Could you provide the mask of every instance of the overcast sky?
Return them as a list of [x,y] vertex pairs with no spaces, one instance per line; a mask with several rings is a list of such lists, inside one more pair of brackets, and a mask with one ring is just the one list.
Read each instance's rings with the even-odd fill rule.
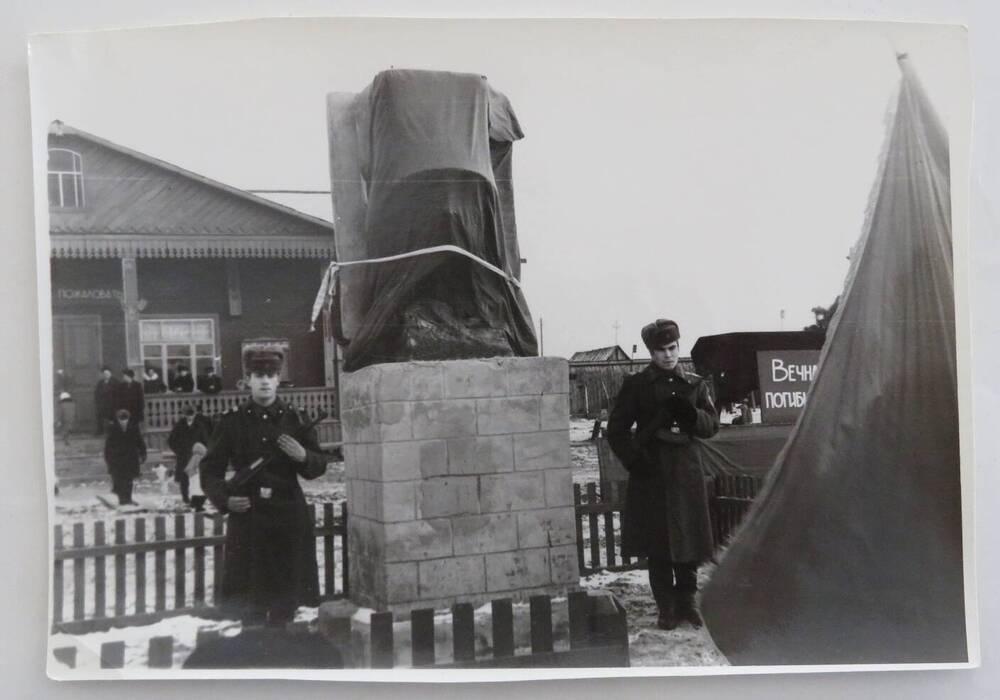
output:
[[[969,79],[962,31],[938,26],[778,21],[356,20],[280,20],[43,37],[32,45],[33,121],[36,153],[44,154],[45,126],[54,119],[243,189],[329,189],[325,94],[363,89],[380,69],[399,67],[482,73],[510,99],[527,136],[514,147],[514,188],[525,293],[537,327],[544,318],[544,353],[563,356],[616,342],[629,352],[643,324],[659,316],[675,319],[681,327],[683,355],[699,336],[726,332],[800,329],[812,321],[811,307],[829,304],[842,289],[849,250],[859,235],[885,132],[884,116],[899,77],[893,52],[906,50],[948,130],[968,130],[968,123],[955,123]],[[332,217],[328,195],[280,198],[282,202],[324,218]]]

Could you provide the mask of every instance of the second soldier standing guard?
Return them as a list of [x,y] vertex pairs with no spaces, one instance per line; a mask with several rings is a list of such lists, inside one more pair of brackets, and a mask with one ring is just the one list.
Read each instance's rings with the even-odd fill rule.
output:
[[650,587],[659,611],[657,625],[662,629],[672,629],[683,620],[698,628],[703,624],[695,602],[698,566],[712,556],[714,547],[705,477],[695,439],[711,438],[719,429],[719,420],[706,385],[700,376],[683,371],[679,364],[679,327],[672,321],[660,319],[644,327],[640,333],[652,357],[649,367],[625,379],[610,416],[607,431],[610,446],[629,472],[622,528],[622,556],[648,557]]
[[[245,624],[282,625],[291,621],[298,605],[318,605],[318,577],[314,528],[298,478],[313,479],[325,474],[327,459],[321,452],[314,429],[303,430],[307,419],[276,396],[284,357],[279,350],[252,349],[243,356],[251,398],[222,416],[200,465],[201,486],[217,509],[228,514],[225,564],[221,597],[222,605],[239,615]],[[224,475],[230,464],[237,472],[228,483]],[[245,479],[255,465],[258,469],[252,478]]]

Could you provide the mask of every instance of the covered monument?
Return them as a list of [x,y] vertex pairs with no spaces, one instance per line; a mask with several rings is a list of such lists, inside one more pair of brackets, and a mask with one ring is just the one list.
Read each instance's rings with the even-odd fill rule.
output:
[[347,499],[351,509],[348,530],[350,596],[354,603],[379,610],[444,609],[458,603],[481,604],[491,599],[563,594],[578,583],[569,434],[568,366],[564,359],[538,356],[532,321],[519,285],[520,263],[513,212],[511,148],[523,134],[508,101],[479,75],[413,70],[391,70],[380,73],[363,93],[327,97],[337,256],[324,279],[314,314],[333,287],[340,327],[335,336],[345,346],[341,401]]
[[754,509],[715,570],[703,596],[702,609],[712,637],[731,663],[744,665],[951,662],[967,661],[964,591],[955,319],[948,140],[905,59],[901,57],[902,82],[862,238],[855,251],[841,305],[831,325],[809,400]]
[[511,175],[512,144],[524,135],[508,100],[479,75],[417,70],[388,70],[377,74],[371,85],[359,93],[333,93],[328,96],[330,161],[339,272],[333,312],[335,333],[344,350],[344,370],[351,371],[382,362],[537,355],[537,343],[529,310],[519,286],[520,256],[517,243]]

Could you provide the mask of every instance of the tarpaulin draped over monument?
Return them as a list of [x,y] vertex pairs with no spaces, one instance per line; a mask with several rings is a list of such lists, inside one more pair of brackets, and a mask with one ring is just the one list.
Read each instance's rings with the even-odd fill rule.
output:
[[738,536],[725,553],[703,594],[703,612],[713,639],[732,664],[817,664],[966,661],[954,303],[948,141],[906,60],[899,61],[904,75],[863,237],[854,254],[843,301],[831,327],[807,405],[764,490]]
[[[519,279],[520,257],[517,244],[511,178],[512,142],[524,136],[507,99],[478,75],[411,70],[389,70],[378,74],[369,88],[357,95],[332,94],[328,98],[334,210],[340,262],[385,257],[439,245],[454,244]],[[465,357],[537,354],[537,343],[528,307],[519,286],[465,257],[445,251],[375,265],[344,268],[341,286],[342,339],[349,341],[344,353],[344,369],[351,371],[372,363],[410,359],[455,359]]]

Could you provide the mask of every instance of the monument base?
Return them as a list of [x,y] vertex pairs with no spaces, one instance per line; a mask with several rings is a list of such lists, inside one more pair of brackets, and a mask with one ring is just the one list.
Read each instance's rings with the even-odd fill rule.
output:
[[496,358],[492,359],[411,362],[373,365],[343,376],[341,402],[348,509],[349,582],[352,602],[367,608],[404,612],[421,607],[443,608],[462,601],[477,604],[503,597],[519,599],[538,594],[557,595],[579,584],[569,442],[568,364],[562,358]]

